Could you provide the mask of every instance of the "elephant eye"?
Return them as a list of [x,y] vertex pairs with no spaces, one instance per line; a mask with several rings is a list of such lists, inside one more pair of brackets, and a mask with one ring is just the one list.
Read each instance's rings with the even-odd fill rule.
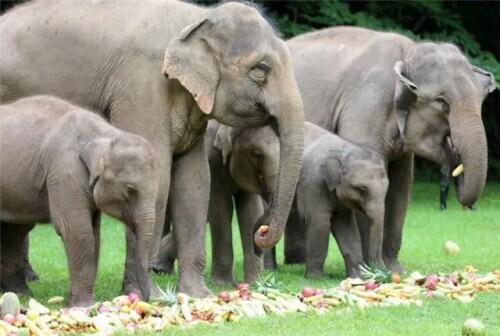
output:
[[128,184],[124,187],[126,187],[127,193],[129,196],[133,196],[136,192],[137,194],[137,188],[131,184]]
[[366,197],[364,196],[368,195],[368,187],[364,186],[355,186],[354,189],[359,192],[361,196]]
[[434,101],[440,104],[444,105],[448,104],[445,98],[444,98],[440,96],[439,96],[435,98],[434,97]]
[[271,66],[266,63],[262,61],[258,63],[250,70],[249,75],[249,77],[254,81],[260,84],[264,84],[270,71],[272,70]]

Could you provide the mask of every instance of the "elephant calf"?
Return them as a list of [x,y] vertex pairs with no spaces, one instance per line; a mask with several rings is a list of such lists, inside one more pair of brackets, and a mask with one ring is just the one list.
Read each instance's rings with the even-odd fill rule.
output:
[[138,136],[116,129],[99,116],[54,97],[44,96],[35,96],[0,106],[0,131],[2,138],[1,145],[0,177],[1,269],[0,291],[29,292],[23,270],[23,257],[22,248],[25,237],[37,222],[53,222],[56,230],[63,240],[69,265],[71,281],[70,306],[89,306],[93,300],[93,285],[95,280],[99,253],[99,232],[101,211],[124,222],[129,230],[135,234],[131,236],[134,242],[135,274],[140,284],[140,295],[147,300],[149,296],[147,266],[149,249],[155,224],[155,203],[158,191],[158,154],[150,143]]
[[[212,280],[216,283],[234,283],[233,272],[232,223],[233,213],[235,209],[239,225],[244,257],[244,277],[246,282],[250,283],[256,280],[261,269],[262,259],[254,253],[253,236],[253,226],[264,213],[264,205],[268,205],[262,197],[269,201],[275,185],[279,166],[279,141],[271,127],[243,128],[234,128],[222,125],[215,121],[210,121],[205,136],[206,151],[208,155],[211,175],[210,200],[208,214],[208,221],[210,225],[212,242]],[[171,273],[176,255],[176,249],[173,237],[171,233],[163,238],[156,262],[153,267],[154,271]]]
[[[306,277],[325,277],[323,267],[327,255],[329,235],[330,231],[335,236],[344,260],[347,276],[354,277],[359,276],[359,265],[365,261],[383,265],[382,252],[385,198],[388,186],[385,164],[381,157],[375,152],[347,141],[311,123],[307,131],[306,139],[310,138],[310,134],[314,134],[315,140],[306,143],[301,174],[296,193],[296,202],[298,214],[306,230]],[[360,234],[354,220],[354,210],[364,214],[370,223],[364,235],[368,241],[361,241]]]

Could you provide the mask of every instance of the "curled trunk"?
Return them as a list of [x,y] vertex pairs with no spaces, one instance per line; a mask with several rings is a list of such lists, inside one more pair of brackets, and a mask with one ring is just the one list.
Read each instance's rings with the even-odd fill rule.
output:
[[487,173],[487,144],[485,132],[480,113],[481,106],[473,106],[461,104],[452,109],[450,116],[450,120],[451,138],[456,150],[459,154],[464,167],[463,175],[459,176],[457,180],[457,197],[460,203],[465,206],[470,207],[478,200],[485,185]]
[[300,172],[304,142],[304,120],[302,102],[300,96],[296,96],[289,99],[275,116],[277,127],[279,132],[280,150],[279,173],[277,181],[277,185],[272,196],[269,211],[257,224],[258,226],[267,225],[269,226],[268,230],[257,230],[254,237],[256,245],[261,248],[270,248],[276,245],[283,233],[292,203],[298,178]]

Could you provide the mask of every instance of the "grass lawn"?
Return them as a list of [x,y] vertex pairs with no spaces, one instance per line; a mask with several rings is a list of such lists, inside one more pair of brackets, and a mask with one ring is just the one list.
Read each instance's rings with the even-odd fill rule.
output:
[[[473,317],[482,320],[486,327],[488,335],[500,335],[500,293],[482,294],[477,296],[476,300],[468,304],[439,299],[425,300],[423,307],[401,307],[360,310],[337,309],[323,315],[307,314],[295,314],[282,317],[276,316],[208,326],[198,326],[185,329],[173,328],[164,332],[170,335],[261,335],[267,333],[274,335],[453,335],[459,335],[463,320]],[[438,210],[439,183],[417,183],[414,188],[413,197],[405,228],[401,260],[407,271],[434,272],[446,272],[461,269],[466,265],[474,265],[481,273],[500,268],[500,184],[488,183],[476,211],[463,211],[454,198],[450,197],[449,210],[443,213]],[[31,236],[31,260],[41,279],[38,283],[30,284],[36,299],[43,303],[52,296],[68,294],[68,272],[62,243],[51,226],[38,225]],[[95,291],[97,300],[107,300],[119,294],[123,272],[125,242],[123,225],[105,217],[102,227],[102,245],[98,277]],[[280,270],[276,275],[285,290],[299,291],[303,286],[324,287],[336,286],[342,279],[343,269],[340,254],[332,238],[326,270],[332,278],[326,281],[310,281],[303,278],[303,266],[282,266],[282,255],[279,256]],[[235,272],[237,279],[242,279],[242,260],[239,236],[235,230],[234,239],[236,261]],[[442,245],[447,240],[453,240],[461,246],[461,254],[453,257],[444,254]],[[176,282],[176,276],[155,276],[155,280],[163,287],[169,282]],[[207,237],[207,260],[210,261],[210,238]],[[213,290],[218,291],[223,288],[211,286],[207,276],[207,281]]]

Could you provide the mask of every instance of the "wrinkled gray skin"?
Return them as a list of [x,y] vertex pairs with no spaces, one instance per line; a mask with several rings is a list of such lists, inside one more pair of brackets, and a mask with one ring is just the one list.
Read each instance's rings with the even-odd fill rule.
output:
[[[287,41],[292,54],[295,72],[304,103],[306,119],[348,140],[375,150],[382,156],[388,168],[389,187],[386,199],[386,210],[384,230],[383,258],[386,266],[393,271],[402,271],[397,257],[401,246],[402,231],[413,179],[413,155],[417,154],[442,166],[447,163],[454,168],[454,162],[449,162],[449,158],[458,155],[465,168],[464,174],[457,180],[457,198],[465,206],[470,207],[477,201],[485,184],[487,167],[487,143],[481,117],[482,100],[496,87],[492,74],[471,65],[455,45],[445,43],[415,42],[398,34],[377,32],[361,28],[347,27],[337,27],[302,35]],[[358,223],[364,241],[367,223],[361,219]]]
[[[328,250],[329,232],[335,236],[345,263],[347,277],[359,277],[359,265],[365,261],[369,263],[383,264],[382,251],[385,199],[388,183],[385,171],[385,163],[377,153],[347,141],[315,125],[311,125],[306,130],[306,142],[301,173],[296,193],[296,200],[298,216],[306,229],[306,277],[313,278],[326,277],[323,268]],[[358,228],[352,220],[355,211],[366,216],[369,225],[365,234],[370,243],[364,261],[361,240]]]
[[34,96],[0,106],[0,150],[2,157],[0,164],[0,183],[1,258],[1,291],[12,291],[20,293],[29,293],[24,274],[24,264],[23,243],[26,235],[37,222],[53,222],[56,230],[63,240],[67,256],[71,280],[70,306],[89,306],[93,301],[93,287],[96,275],[99,253],[100,211],[105,213],[123,222],[134,234],[135,250],[135,274],[139,281],[140,294],[146,301],[149,297],[147,266],[150,246],[155,226],[155,205],[158,192],[159,158],[153,146],[141,137],[114,128],[99,116],[54,97],[44,96]]
[[[305,146],[301,176],[285,232],[285,263],[295,263],[307,261],[306,277],[325,277],[323,267],[327,252],[329,232],[334,233],[345,261],[347,275],[353,277],[359,276],[359,266],[363,261],[362,247],[358,227],[350,221],[355,210],[367,216],[369,223],[367,235],[373,249],[368,252],[366,262],[382,264],[382,247],[385,197],[388,183],[383,160],[377,153],[353,144],[313,124],[305,122]],[[259,259],[254,252],[251,236],[252,226],[264,210],[259,194],[265,198],[272,193],[278,168],[279,146],[278,139],[270,127],[236,129],[211,123],[206,134],[207,149],[209,153],[212,182],[209,212],[209,221],[211,226],[213,255],[212,278],[216,283],[233,283],[233,257],[231,228],[234,196],[244,253],[245,281],[254,282],[260,269]],[[175,258],[175,244],[172,240],[172,236],[168,235],[162,241],[156,271],[172,272],[172,263]],[[266,251],[265,258],[267,268],[271,268],[276,259]],[[307,245],[305,238],[307,230]]]
[[[208,162],[202,141],[208,119],[214,118],[223,124],[239,127],[273,124],[279,132],[281,149],[277,191],[272,200],[269,214],[259,222],[270,225],[271,229],[267,235],[253,237],[260,247],[272,247],[281,237],[292,201],[298,177],[303,144],[303,111],[301,98],[295,81],[288,48],[257,10],[246,5],[230,2],[207,8],[176,1],[107,1],[54,0],[50,1],[33,1],[9,11],[0,18],[0,49],[5,51],[0,59],[0,102],[40,93],[50,93],[96,111],[117,127],[142,136],[150,141],[160,154],[160,191],[156,205],[156,230],[149,260],[155,260],[165,219],[167,198],[170,194],[171,212],[180,260],[179,291],[198,297],[211,293],[204,284],[203,275],[205,264],[204,236],[208,205],[210,180]],[[134,276],[133,245],[127,233],[127,261],[123,286],[123,292],[135,291],[139,280]]]
[[[251,283],[256,280],[261,269],[262,259],[255,254],[253,242],[253,227],[256,222],[264,213],[264,206],[262,196],[269,200],[277,183],[277,176],[279,169],[279,140],[270,126],[243,129],[224,126],[214,121],[210,121],[205,136],[206,149],[208,154],[211,174],[211,187],[208,220],[210,225],[212,241],[212,280],[216,283],[221,284],[234,283],[233,270],[232,222],[233,211],[235,207],[239,225],[244,257],[244,272],[245,282]],[[172,272],[172,264],[175,258],[175,244],[172,240],[172,234],[163,238],[158,256],[158,261],[153,268],[157,271],[168,273]]]

